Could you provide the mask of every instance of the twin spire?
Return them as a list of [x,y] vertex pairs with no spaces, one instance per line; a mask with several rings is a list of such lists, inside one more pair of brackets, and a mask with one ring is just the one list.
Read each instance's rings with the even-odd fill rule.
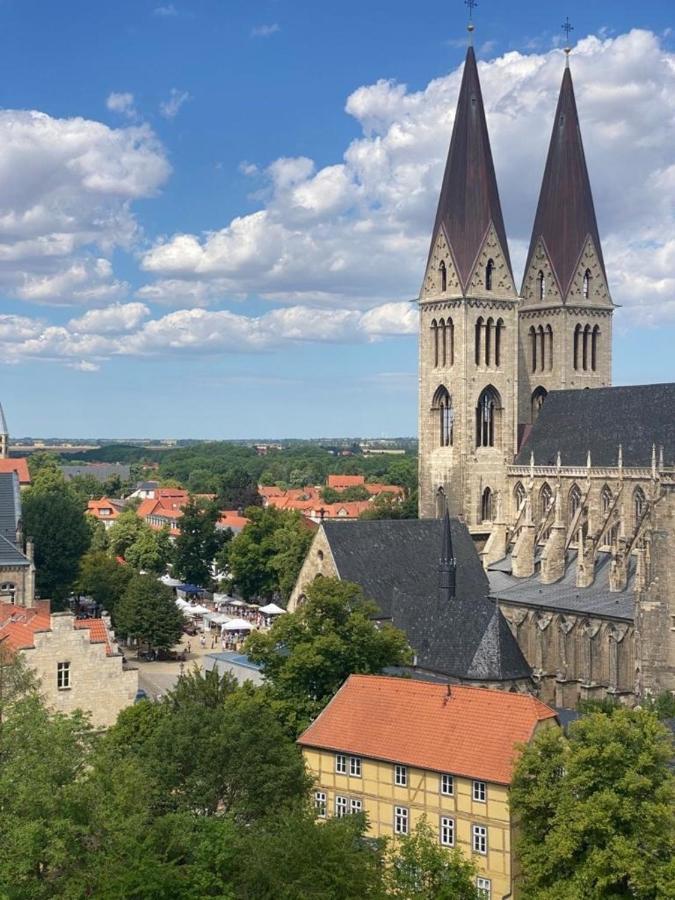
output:
[[[442,235],[450,251],[462,293],[466,294],[489,232],[493,229],[512,282],[513,277],[474,49],[468,46],[457,109],[432,237],[429,261]],[[589,239],[593,244],[606,283],[606,278],[570,70],[566,68],[564,74],[525,274],[526,278],[537,247],[543,243],[564,302]]]

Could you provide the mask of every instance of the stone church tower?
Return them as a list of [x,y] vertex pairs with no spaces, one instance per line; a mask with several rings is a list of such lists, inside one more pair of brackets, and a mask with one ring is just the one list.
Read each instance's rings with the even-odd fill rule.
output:
[[475,527],[494,518],[497,495],[504,489],[506,465],[513,460],[517,428],[518,299],[510,261],[474,51],[469,46],[420,300],[419,436],[420,442],[420,517],[435,517],[447,505],[451,515],[463,515],[468,526]]
[[548,390],[609,386],[611,382],[611,337],[613,306],[609,291],[583,146],[570,68],[566,66],[562,83],[521,291],[522,305],[519,314],[519,424],[533,423]]

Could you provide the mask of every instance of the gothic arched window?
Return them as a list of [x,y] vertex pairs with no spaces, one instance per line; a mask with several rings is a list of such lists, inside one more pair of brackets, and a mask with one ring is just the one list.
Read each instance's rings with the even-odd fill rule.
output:
[[633,506],[635,521],[635,525],[637,526],[641,520],[646,507],[646,497],[642,488],[637,486],[633,494]]
[[481,522],[488,522],[492,521],[493,491],[487,486],[482,493],[481,504]]
[[452,319],[448,318],[446,321],[446,329],[447,355],[446,364],[450,366],[454,365],[454,324]]
[[495,265],[493,260],[489,259],[486,266],[485,275],[485,286],[487,291],[491,291],[493,288],[493,276]]
[[492,360],[492,348],[494,325],[494,321],[492,317],[489,317],[486,322],[485,331],[485,365],[490,367]]
[[445,293],[447,289],[447,272],[445,262],[442,260],[439,266],[440,280],[441,292]]
[[499,394],[493,387],[489,386],[484,389],[479,397],[476,409],[476,447],[492,447],[500,445],[501,401]]
[[584,274],[583,279],[583,286],[582,290],[584,299],[588,299],[590,295],[591,277],[591,273],[589,269],[587,269]]
[[590,346],[589,348],[591,330],[589,325],[587,324],[583,330],[583,370],[588,372],[589,366],[589,354]]
[[514,489],[514,498],[516,510],[516,514],[519,512],[526,498],[526,492],[522,482],[518,482]]
[[574,369],[578,371],[580,367],[580,346],[582,331],[582,325],[577,324],[574,331],[574,340],[573,349],[574,347],[573,363]]
[[499,318],[496,323],[495,330],[495,364],[498,368],[501,363],[501,358],[502,338],[505,326],[504,325],[503,319]]
[[445,367],[446,364],[447,351],[446,348],[446,325],[444,319],[440,318],[439,323],[440,353],[439,352],[440,364]]
[[531,347],[531,370],[533,373],[536,372],[537,366],[537,333],[535,328],[532,325],[529,330],[529,334]]
[[547,482],[545,482],[540,490],[539,499],[539,514],[540,520],[543,520],[546,516],[553,502],[553,493],[551,488]]
[[476,322],[475,329],[475,361],[476,365],[480,365],[481,361],[481,350],[482,334],[484,325],[483,318],[479,317]]
[[538,335],[540,351],[539,367],[540,371],[544,371],[546,367],[546,337],[543,326],[541,324],[538,328]]
[[546,285],[544,273],[540,270],[537,277],[538,289],[538,298],[541,302],[546,298]]
[[541,409],[547,396],[547,392],[545,388],[539,385],[532,394],[531,401],[531,412],[532,424],[535,423]]
[[568,498],[568,516],[570,525],[581,505],[582,499],[581,490],[575,483],[570,490]]
[[597,363],[598,340],[600,331],[599,325],[596,325],[593,329],[591,336],[591,367],[592,371],[596,371]]
[[552,371],[553,367],[553,338],[552,325],[547,325],[545,330],[546,334],[547,354],[547,365],[548,371]]
[[606,485],[602,487],[601,496],[601,507],[603,515],[607,515],[613,503],[614,498],[611,489]]
[[432,345],[433,349],[434,367],[438,367],[439,363],[439,344],[438,323],[434,318],[431,323]]
[[432,403],[432,409],[438,417],[437,422],[438,422],[439,446],[444,447],[452,446],[453,442],[453,430],[454,414],[451,397],[445,386],[440,386],[434,395]]

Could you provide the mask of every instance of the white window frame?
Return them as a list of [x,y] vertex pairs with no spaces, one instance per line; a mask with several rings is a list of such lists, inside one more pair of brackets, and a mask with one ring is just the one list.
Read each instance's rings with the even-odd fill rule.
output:
[[71,666],[70,661],[62,661],[57,663],[57,690],[69,690],[71,687]]
[[314,796],[314,804],[316,813],[318,818],[326,818],[327,814],[327,796],[325,791],[315,791]]
[[335,800],[335,817],[339,818],[343,817],[347,815],[349,811],[349,799],[346,797],[340,795],[336,795]]
[[486,826],[474,824],[472,827],[472,848],[473,852],[483,855],[487,855],[488,847],[488,831]]
[[338,774],[347,774],[347,756],[339,753],[335,755],[335,772]]
[[476,889],[480,900],[491,900],[491,880],[478,875],[476,879]]
[[445,816],[440,816],[439,835],[439,840],[441,845],[447,847],[455,847],[455,821],[453,818]]
[[439,784],[439,790],[441,795],[446,796],[454,796],[454,776],[450,774],[445,773],[440,775]]
[[472,783],[472,795],[474,801],[483,803],[487,802],[487,784],[483,781],[474,780]]
[[349,763],[349,773],[351,777],[355,777],[362,778],[362,762],[361,757],[357,757],[351,756]]
[[394,769],[394,782],[395,786],[408,787],[408,767],[401,764],[395,764]]
[[394,833],[400,835],[407,835],[409,832],[409,811],[408,807],[396,806],[394,808]]
[[350,798],[350,806],[349,810],[350,814],[355,814],[363,812],[363,803],[362,799],[358,798]]

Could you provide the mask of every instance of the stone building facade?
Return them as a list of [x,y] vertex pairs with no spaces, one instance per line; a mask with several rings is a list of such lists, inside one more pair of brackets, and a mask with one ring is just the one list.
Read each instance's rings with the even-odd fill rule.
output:
[[438,516],[446,507],[466,523],[483,555],[492,593],[527,659],[542,698],[568,707],[581,698],[613,696],[631,703],[648,691],[675,690],[675,538],[673,527],[675,496],[675,384],[611,388],[613,304],[596,220],[569,65],[565,68],[522,285],[515,292],[473,48],[469,48],[450,148],[420,299],[419,437],[420,441],[420,516]]

